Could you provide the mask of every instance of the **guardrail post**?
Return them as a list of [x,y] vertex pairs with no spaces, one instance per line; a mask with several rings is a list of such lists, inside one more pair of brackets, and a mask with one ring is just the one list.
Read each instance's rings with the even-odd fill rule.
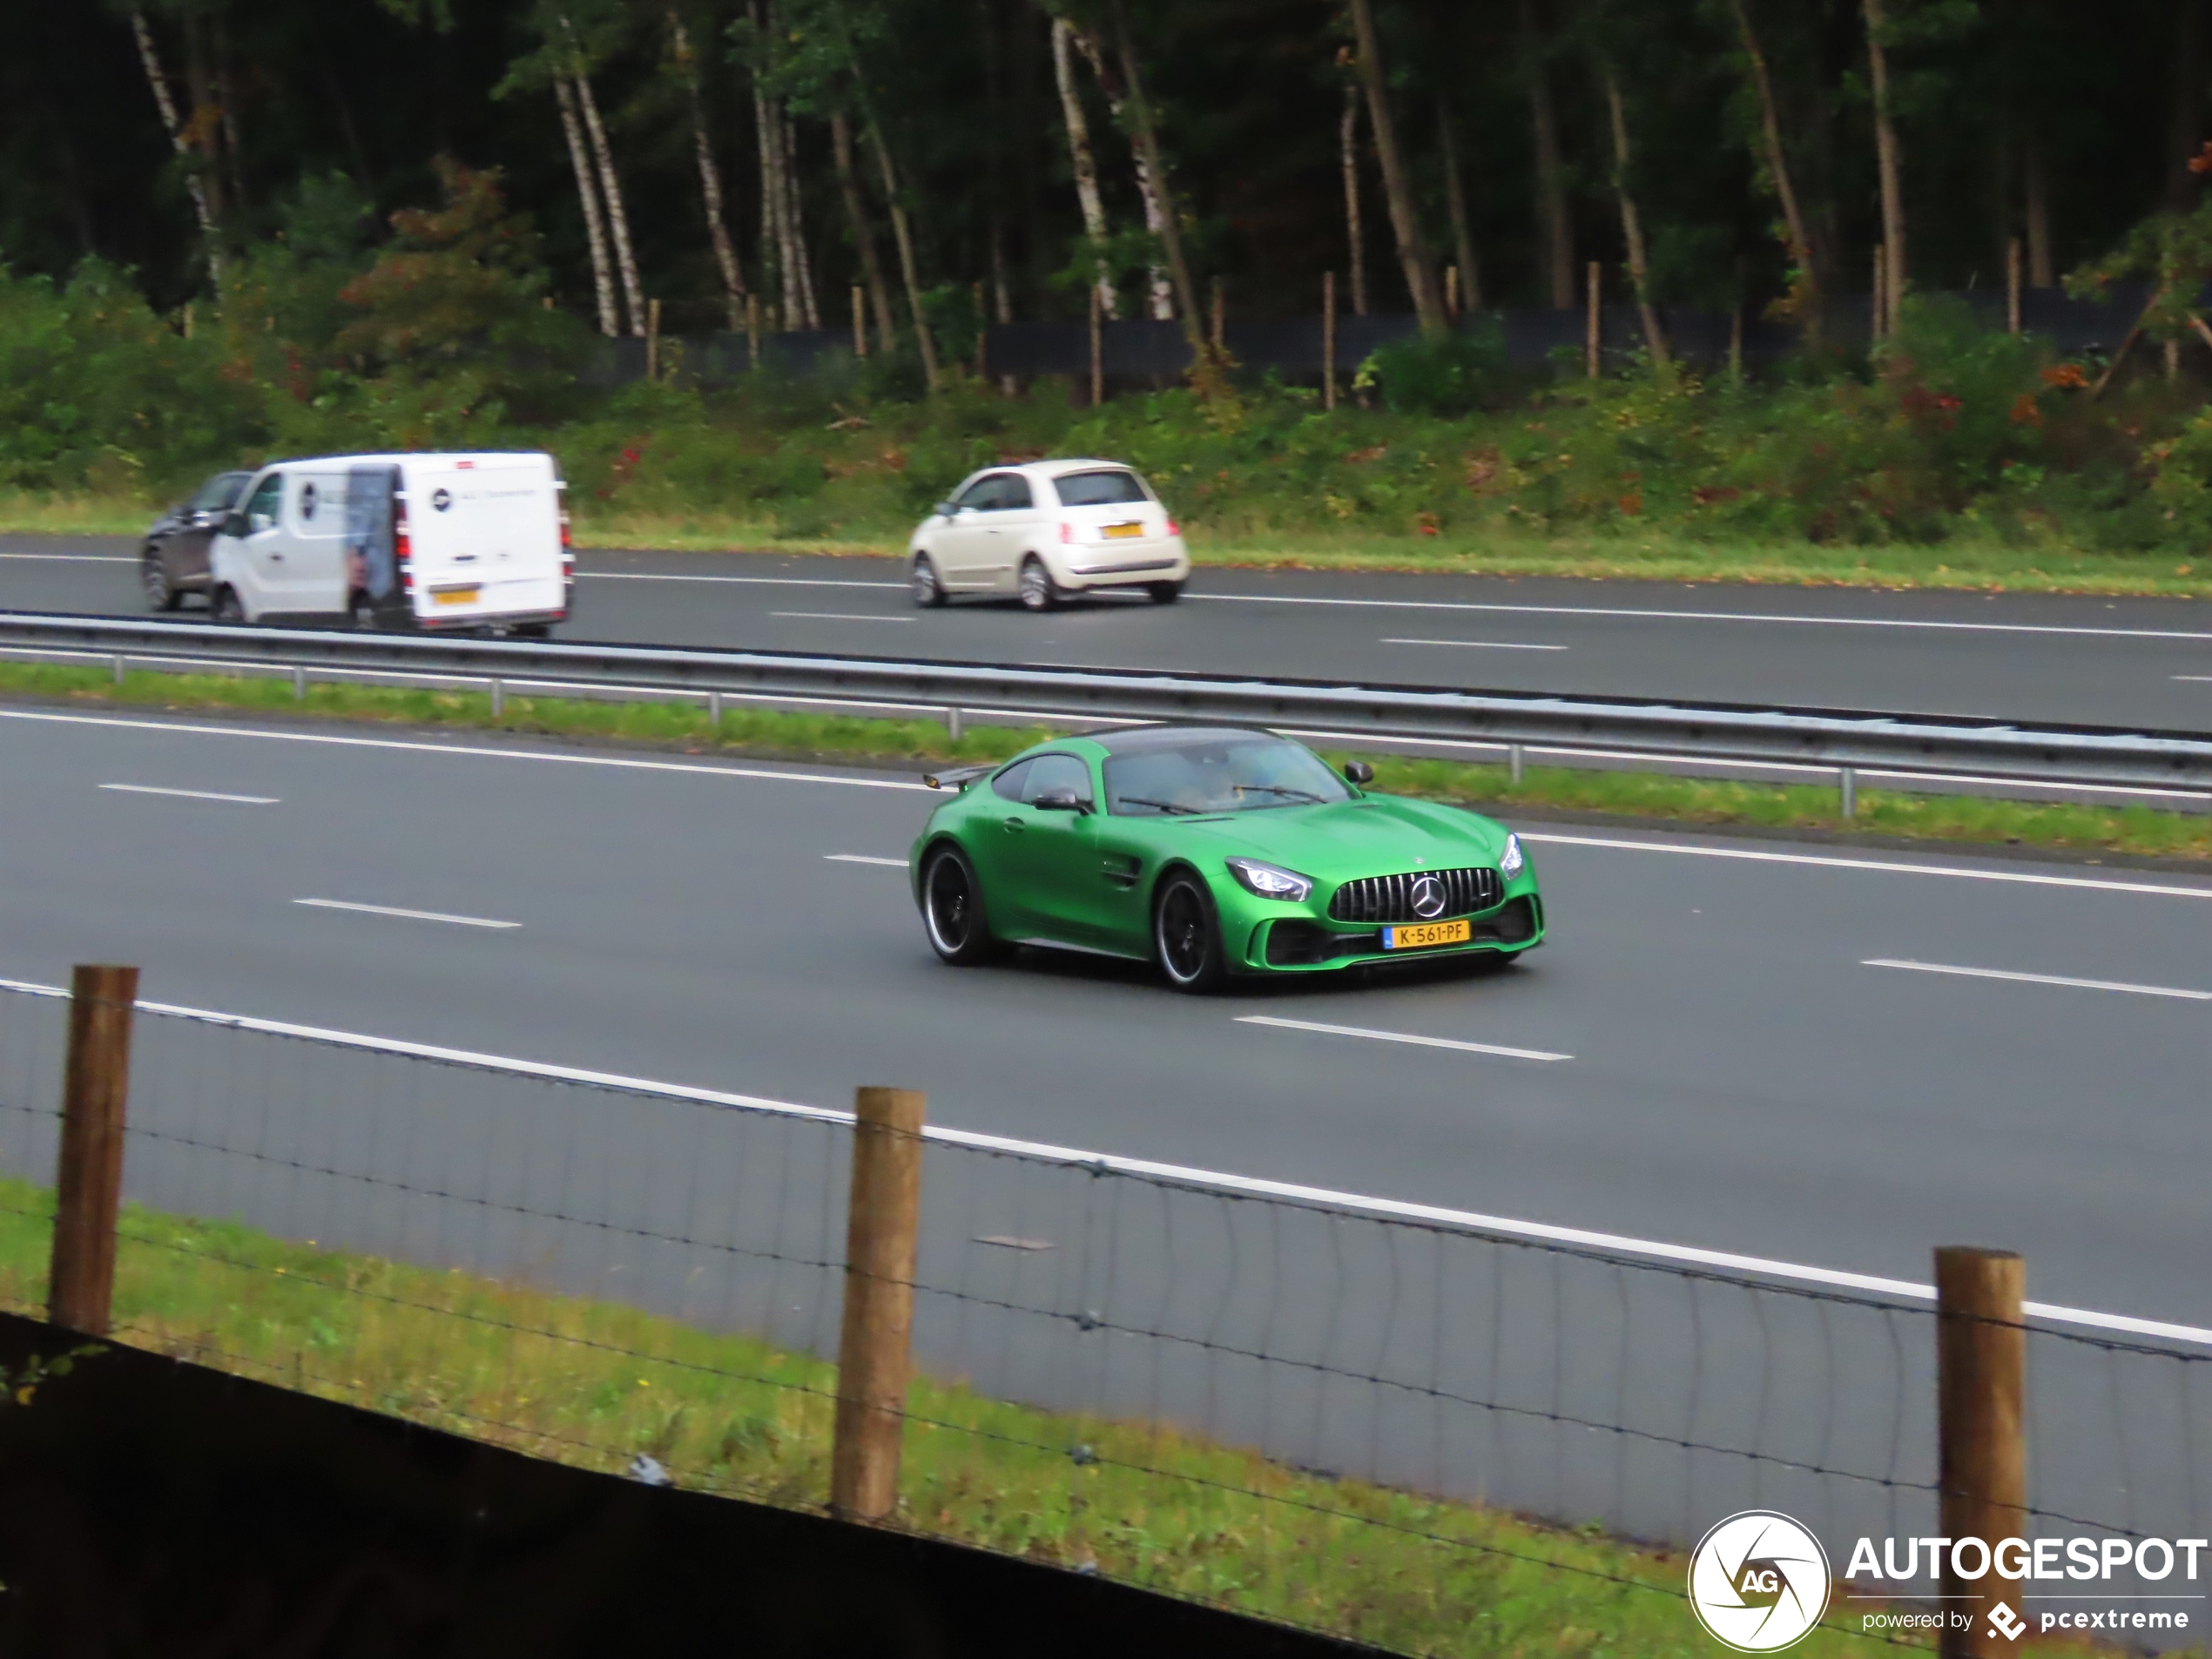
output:
[[114,685],[120,686],[125,684],[126,669],[126,660],[124,654],[117,652],[112,660],[112,677]]
[[958,705],[946,709],[946,723],[951,741],[957,742],[962,738],[964,732],[964,712]]
[[57,1203],[50,1258],[48,1317],[52,1325],[102,1337],[109,1332],[116,1255],[116,1224],[121,1186],[132,1028],[138,976],[136,967],[79,965],[73,974],[57,1181]]
[[489,706],[491,718],[497,719],[503,718],[504,691],[502,679],[493,676],[489,681]]
[[1839,768],[1838,774],[1839,800],[1839,816],[1846,819],[1855,819],[1857,811],[1857,789],[1855,767],[1846,765]]
[[304,701],[307,696],[307,670],[303,664],[294,668],[293,675],[293,686],[295,701]]
[[710,725],[718,729],[722,722],[724,711],[723,694],[720,691],[711,691],[708,693],[707,710]]
[[857,1091],[832,1469],[831,1512],[843,1520],[882,1521],[895,1508],[909,1366],[926,1096],[918,1091],[863,1087]]
[[[1937,1249],[1939,1532],[1952,1540],[1979,1539],[1993,1551],[2002,1539],[2024,1537],[2026,1518],[2024,1262],[2016,1253],[1959,1247]],[[1954,1571],[1955,1550],[1944,1560],[1943,1583],[1946,1606],[1966,1613],[1966,1629],[1944,1630],[1939,1649],[1946,1659],[1979,1659],[2017,1651],[2015,1623],[2020,1614],[2018,1584],[1990,1570],[1982,1579],[1965,1580]]]
[[1525,778],[1525,745],[1519,743],[1508,744],[1508,765],[1510,783],[1516,788],[1523,784]]

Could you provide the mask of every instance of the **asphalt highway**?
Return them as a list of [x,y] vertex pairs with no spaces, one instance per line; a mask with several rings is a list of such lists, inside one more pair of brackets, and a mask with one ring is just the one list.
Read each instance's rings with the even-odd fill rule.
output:
[[[1199,570],[1180,605],[1103,598],[1040,617],[1008,604],[962,601],[942,611],[919,614],[908,604],[894,561],[756,554],[585,553],[579,555],[579,610],[563,637],[615,642],[739,646],[981,661],[1142,667],[1797,706],[1813,705],[2201,731],[2212,728],[2212,604],[2204,601],[1621,583],[1389,574]],[[139,615],[130,538],[0,536],[0,609]]]

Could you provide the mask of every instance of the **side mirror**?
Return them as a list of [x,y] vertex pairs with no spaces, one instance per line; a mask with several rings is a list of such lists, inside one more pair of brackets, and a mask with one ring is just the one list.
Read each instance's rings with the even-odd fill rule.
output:
[[1348,780],[1356,786],[1365,786],[1372,782],[1375,773],[1372,765],[1354,759],[1344,765],[1344,774]]
[[949,501],[941,501],[934,505],[934,511],[936,516],[948,519],[954,516],[958,510],[954,503]]
[[1073,789],[1065,787],[1043,792],[1028,803],[1034,810],[1043,812],[1069,812],[1082,814],[1090,811],[1089,804],[1080,798]]
[[244,515],[240,512],[234,510],[223,515],[219,525],[219,532],[222,536],[242,538],[249,533],[248,526]]

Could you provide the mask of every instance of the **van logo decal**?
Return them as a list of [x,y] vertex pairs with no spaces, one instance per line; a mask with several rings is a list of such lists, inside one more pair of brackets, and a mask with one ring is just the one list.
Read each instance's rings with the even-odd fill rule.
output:
[[302,521],[312,521],[314,516],[318,502],[318,490],[314,482],[310,479],[303,483],[299,499],[299,511]]
[[432,494],[431,503],[435,510],[443,512],[448,509],[452,502],[451,493],[442,486]]

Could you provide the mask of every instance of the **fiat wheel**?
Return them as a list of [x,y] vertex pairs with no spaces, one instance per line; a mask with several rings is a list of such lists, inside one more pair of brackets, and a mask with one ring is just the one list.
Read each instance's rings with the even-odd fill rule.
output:
[[910,590],[914,604],[919,608],[930,609],[941,607],[947,603],[948,595],[933,562],[927,554],[916,555],[913,563],[910,579]]
[[971,864],[955,846],[944,846],[933,850],[925,863],[922,878],[922,907],[928,939],[940,959],[952,965],[971,966],[994,960],[1003,954],[1003,946],[990,934],[980,884]]
[[1173,604],[1181,598],[1184,584],[1179,581],[1161,581],[1146,584],[1146,590],[1152,602],[1157,604]]
[[180,596],[170,575],[165,560],[160,553],[150,550],[142,557],[142,585],[149,608],[160,614],[177,610]]
[[1219,989],[1226,975],[1217,920],[1210,894],[1197,879],[1186,872],[1172,876],[1163,887],[1156,905],[1155,937],[1157,961],[1172,986],[1185,993],[1202,994]]
[[1022,567],[1019,582],[1019,597],[1024,608],[1032,611],[1046,611],[1056,608],[1061,601],[1061,593],[1049,571],[1039,557],[1030,554]]

